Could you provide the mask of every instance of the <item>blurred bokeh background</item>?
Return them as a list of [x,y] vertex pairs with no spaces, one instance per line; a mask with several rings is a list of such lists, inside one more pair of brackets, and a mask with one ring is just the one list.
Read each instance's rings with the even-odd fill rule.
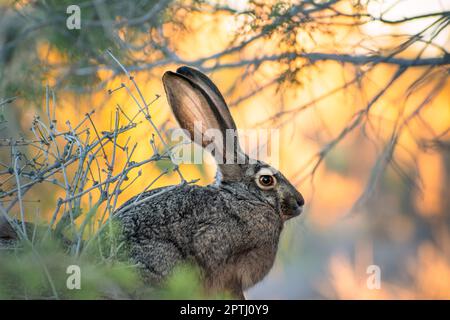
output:
[[[59,127],[67,122],[76,123],[88,112],[95,110],[92,119],[99,130],[111,130],[116,106],[120,105],[125,114],[135,114],[138,108],[129,93],[119,86],[128,80],[120,68],[105,51],[110,50],[132,74],[147,101],[155,100],[150,106],[151,117],[164,133],[177,126],[167,104],[161,82],[162,73],[184,64],[196,67],[208,74],[224,94],[239,128],[276,128],[280,130],[279,168],[306,198],[306,210],[302,216],[287,223],[274,267],[264,280],[246,293],[248,298],[302,299],[329,298],[365,299],[450,298],[450,2],[445,0],[377,0],[195,1],[143,0],[130,2],[93,0],[78,1],[2,1],[0,5],[0,132],[2,139],[26,137],[35,115],[45,116],[46,85],[55,96],[52,104]],[[38,209],[42,217],[50,219],[58,198],[64,198],[64,190],[49,182],[32,189],[26,194],[25,211],[31,219]],[[166,166],[149,163],[129,177],[135,182],[120,194],[120,203],[143,190]],[[143,122],[130,135],[121,139],[138,143],[134,156],[141,160],[151,156],[152,127]],[[200,178],[199,185],[213,182],[216,167],[209,165],[181,165],[180,170],[188,180]],[[81,29],[67,29],[67,6],[77,4],[81,13]],[[367,287],[369,265],[380,266],[381,287],[373,290]],[[179,176],[170,170],[156,181],[153,187],[179,183]],[[1,148],[1,171],[8,174],[9,148]],[[13,180],[3,176],[0,188],[5,191]],[[83,197],[81,206],[90,207],[90,197]],[[12,215],[20,209],[10,208]]]

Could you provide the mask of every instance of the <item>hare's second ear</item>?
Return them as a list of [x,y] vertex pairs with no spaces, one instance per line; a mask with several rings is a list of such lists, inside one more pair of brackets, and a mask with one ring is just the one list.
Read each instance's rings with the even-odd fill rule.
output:
[[[211,150],[219,166],[223,180],[240,180],[243,171],[239,165],[230,165],[230,160],[235,164],[245,164],[248,158],[241,150],[237,136],[236,127],[221,94],[208,78],[203,78],[201,73],[189,73],[189,77],[184,74],[167,71],[163,77],[163,82],[167,97],[169,103],[175,116],[181,127],[185,129],[189,132],[191,140],[198,143],[197,138],[201,138],[201,144],[203,148],[212,145],[215,150]],[[220,136],[218,140],[216,135],[210,136],[210,129],[214,129]],[[233,130],[232,142],[231,144],[227,130]],[[187,69],[181,72],[188,74]],[[219,100],[223,100],[222,104]]]
[[[221,139],[226,135],[227,126],[218,112],[214,104],[204,90],[198,85],[186,76],[168,71],[163,75],[163,82],[167,97],[169,103],[177,120],[182,128],[189,131],[191,140],[195,142],[195,137],[202,137],[201,145],[204,147],[214,142],[205,134],[208,129],[217,129],[222,134]],[[223,144],[221,140],[220,150],[215,149],[223,154]]]
[[202,88],[211,100],[227,127],[227,129],[231,129],[235,130],[237,129],[228,107],[222,95],[219,90],[216,86],[206,75],[199,71],[193,68],[186,66],[184,66],[177,69],[177,73],[185,76]]

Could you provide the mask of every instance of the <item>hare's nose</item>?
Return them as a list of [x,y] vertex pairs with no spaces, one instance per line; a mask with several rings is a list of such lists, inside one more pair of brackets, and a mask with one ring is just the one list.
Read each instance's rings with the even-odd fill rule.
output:
[[300,207],[304,206],[305,202],[303,196],[301,196],[301,194],[299,199],[297,199],[297,205]]

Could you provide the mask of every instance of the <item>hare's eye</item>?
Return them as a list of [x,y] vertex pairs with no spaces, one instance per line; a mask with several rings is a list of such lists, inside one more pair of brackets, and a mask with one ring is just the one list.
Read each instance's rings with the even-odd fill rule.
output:
[[274,176],[270,175],[260,175],[257,181],[260,188],[265,190],[270,189],[274,187],[276,183],[276,180]]

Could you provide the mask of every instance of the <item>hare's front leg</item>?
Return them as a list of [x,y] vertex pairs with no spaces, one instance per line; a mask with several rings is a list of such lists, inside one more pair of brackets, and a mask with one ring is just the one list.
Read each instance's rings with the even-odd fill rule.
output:
[[237,253],[248,250],[247,246],[255,245],[247,240],[241,228],[241,226],[234,221],[225,220],[221,221],[217,220],[214,224],[202,226],[195,235],[193,243],[194,257],[200,267],[202,268],[205,285],[205,289],[213,294],[219,292],[227,292],[233,295],[233,298],[241,299],[245,299],[242,288],[242,280],[237,272],[235,262]]
[[236,286],[233,286],[231,289],[231,293],[235,299],[240,300],[246,300],[242,289],[242,285],[240,283],[236,283]]

